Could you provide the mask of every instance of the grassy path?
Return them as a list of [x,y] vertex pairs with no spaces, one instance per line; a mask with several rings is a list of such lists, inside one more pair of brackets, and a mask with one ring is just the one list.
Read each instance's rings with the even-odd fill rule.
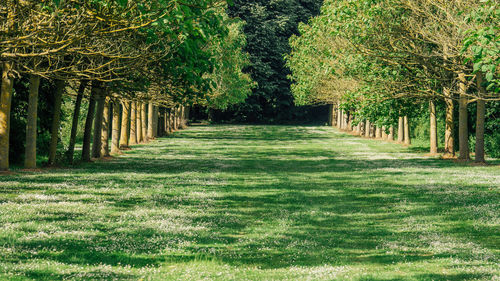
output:
[[500,170],[499,166],[471,167],[423,157],[397,145],[349,136],[326,127],[221,126],[217,127],[194,127],[168,138],[135,149],[113,160],[94,163],[70,170],[51,170],[40,173],[18,173],[0,177],[0,280],[61,279],[246,280],[500,280]]

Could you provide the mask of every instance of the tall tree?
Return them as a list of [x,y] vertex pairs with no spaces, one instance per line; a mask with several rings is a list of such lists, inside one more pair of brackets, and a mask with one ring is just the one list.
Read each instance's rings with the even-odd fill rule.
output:
[[295,106],[290,90],[290,82],[286,77],[291,73],[287,68],[283,59],[284,55],[290,52],[288,40],[292,35],[298,33],[298,23],[307,21],[310,17],[319,13],[322,1],[306,0],[283,0],[271,1],[261,0],[255,1],[235,0],[233,5],[229,6],[229,16],[242,18],[245,22],[244,31],[248,43],[244,50],[249,53],[249,57],[251,64],[246,70],[257,84],[252,93],[246,100],[246,102],[229,108],[237,118],[246,121],[257,122],[268,122],[272,120],[292,120],[301,110]]

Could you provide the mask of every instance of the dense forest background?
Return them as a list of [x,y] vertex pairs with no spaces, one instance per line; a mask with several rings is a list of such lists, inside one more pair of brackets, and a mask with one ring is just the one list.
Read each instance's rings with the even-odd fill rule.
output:
[[247,43],[245,51],[249,53],[251,65],[245,69],[258,84],[244,103],[232,105],[226,110],[214,110],[212,118],[216,122],[223,122],[280,124],[295,123],[322,122],[327,120],[327,108],[322,106],[296,106],[290,88],[291,82],[288,78],[290,71],[285,65],[284,56],[291,51],[289,40],[291,36],[298,33],[298,26],[300,22],[306,22],[312,17],[319,14],[323,0],[261,0],[257,1],[235,0],[228,13],[232,17],[238,17],[245,21],[244,32],[247,38]]

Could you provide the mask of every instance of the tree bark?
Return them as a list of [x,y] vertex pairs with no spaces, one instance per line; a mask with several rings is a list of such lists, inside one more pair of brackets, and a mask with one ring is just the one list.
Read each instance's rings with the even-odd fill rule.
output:
[[429,104],[430,118],[430,153],[432,154],[436,154],[438,153],[438,149],[437,128],[436,107],[433,100],[430,100]]
[[139,102],[137,102],[136,105],[136,129],[137,141],[138,143],[142,143],[143,142],[142,133],[142,104]]
[[408,116],[404,116],[404,144],[407,145],[411,145],[410,128],[409,120]]
[[109,138],[110,110],[110,101],[109,97],[106,97],[105,99],[103,113],[102,125],[101,134],[101,142],[100,157],[106,157],[110,155],[109,152]]
[[85,126],[83,143],[82,152],[82,161],[88,162],[91,161],[91,145],[92,133],[93,123],[95,115],[96,105],[96,99],[98,94],[98,90],[97,88],[99,83],[95,81],[92,84],[88,110],[86,118]]
[[398,137],[398,141],[399,143],[403,143],[405,139],[404,128],[404,121],[403,117],[399,117],[398,126],[398,133],[397,131]]
[[352,127],[353,119],[353,115],[350,113],[346,115],[347,127],[347,128],[349,131],[353,131],[353,125]]
[[170,133],[173,133],[175,130],[175,125],[174,127],[175,119],[175,108],[170,108],[169,112],[170,122],[169,121],[170,127]]
[[156,138],[159,136],[159,130],[160,120],[159,107],[157,106],[153,106],[153,124],[154,122],[153,131],[153,137]]
[[118,99],[114,99],[112,103],[113,108],[112,112],[113,116],[112,123],[112,133],[111,152],[112,154],[116,154],[120,152],[120,104]]
[[446,108],[445,127],[445,143],[444,150],[445,155],[450,156],[455,156],[454,139],[454,103],[450,89],[447,87],[443,87],[443,93],[445,97]]
[[[480,98],[477,102],[476,130],[475,158],[475,163],[485,163],[484,135],[485,129],[485,110],[486,105],[484,100]],[[476,78],[477,76],[477,83],[481,96],[486,94],[486,90],[483,84],[484,79],[483,78],[483,73],[478,72]]]
[[468,110],[467,112],[468,99],[466,95],[466,81],[464,73],[459,73],[458,77],[459,83],[459,143],[459,155],[458,159],[465,160],[470,160],[470,155],[468,137]]
[[148,131],[147,124],[148,119],[147,114],[147,105],[144,103],[142,103],[141,106],[141,135],[142,141],[146,143],[149,141],[147,135],[147,129]]
[[382,138],[383,140],[387,140],[388,138],[387,129],[384,125],[381,130],[382,132]]
[[178,122],[178,107],[174,107],[172,108],[173,112],[173,127],[174,133],[176,130],[177,132],[179,128],[178,125],[179,125]]
[[366,120],[365,125],[365,137],[369,137],[368,138],[371,136],[370,132],[371,124],[369,120]]
[[168,108],[164,108],[164,126],[165,135],[169,135],[170,133],[170,115],[169,110]]
[[94,131],[92,147],[92,158],[101,158],[101,144],[103,121],[103,117],[105,105],[105,97],[103,92],[101,88],[98,88],[96,92],[97,94],[96,98],[97,104],[95,117],[94,124]]
[[389,130],[388,139],[390,141],[394,141],[394,126],[390,126]]
[[148,105],[148,122],[147,133],[148,139],[154,139],[154,132],[155,124],[154,120],[155,114],[154,109],[154,105],[150,102]]
[[51,140],[49,150],[49,154],[48,165],[51,166],[55,164],[57,152],[57,148],[59,136],[60,126],[60,117],[62,101],[62,97],[65,85],[65,82],[62,80],[56,80],[55,85],[55,94],[54,109],[52,122],[51,133]]
[[86,88],[88,82],[84,80],[82,80],[79,87],[77,97],[75,103],[72,122],[72,126],[69,144],[68,151],[67,149],[66,155],[67,161],[71,164],[73,163],[75,143],[76,143],[76,138],[78,130],[78,124],[81,106],[83,98],[84,92]]
[[9,149],[10,123],[11,107],[13,91],[13,78],[11,77],[12,63],[8,62],[4,62],[2,66],[2,77],[0,99],[0,171],[5,171],[9,169]]
[[130,129],[129,133],[130,137],[129,143],[132,145],[134,145],[138,143],[137,134],[137,103],[133,101],[131,103],[131,111],[130,120],[131,124],[130,125]]
[[178,126],[180,130],[184,129],[184,115],[183,117],[184,113],[183,106],[181,105],[179,105],[178,110]]
[[382,132],[380,127],[378,126],[376,126],[375,132],[376,136],[375,137],[379,139],[382,139]]
[[340,107],[340,103],[337,111],[337,127],[340,129],[342,129],[342,109]]
[[164,112],[166,120],[165,127],[165,133],[167,136],[170,135],[171,131],[171,125],[170,120],[171,122],[170,109],[165,107]]
[[164,115],[162,111],[162,108],[160,107],[155,106],[156,122],[155,132],[154,133],[156,137],[160,137],[164,136],[164,128],[165,128],[164,124],[165,120],[164,119]]
[[347,122],[346,117],[345,110],[342,110],[342,114],[341,118],[342,122],[342,129],[347,130]]
[[26,134],[25,156],[24,167],[27,169],[36,169],[36,159],[37,151],[36,147],[37,141],[37,120],[38,100],[40,80],[40,76],[35,75],[31,75],[30,78],[29,99],[27,119]]
[[120,138],[119,147],[121,149],[127,148],[129,146],[130,130],[130,112],[131,108],[130,102],[126,101],[122,101],[121,103],[122,107],[121,126]]

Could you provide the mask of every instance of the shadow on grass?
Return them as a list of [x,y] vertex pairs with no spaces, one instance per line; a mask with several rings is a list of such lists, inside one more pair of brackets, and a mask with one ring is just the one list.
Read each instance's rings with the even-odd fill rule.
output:
[[[358,159],[348,154],[357,150],[356,144],[345,153],[340,149],[325,149],[323,141],[330,140],[332,146],[348,136],[321,132],[312,133],[310,128],[278,127],[201,127],[158,142],[152,148],[140,147],[123,158],[83,165],[73,170],[56,170],[34,176],[29,173],[4,177],[0,186],[0,202],[25,203],[16,194],[39,193],[62,196],[53,202],[77,202],[87,206],[99,206],[109,214],[108,223],[95,219],[91,211],[51,210],[42,209],[39,217],[24,217],[8,223],[44,225],[61,225],[68,231],[85,231],[85,236],[58,237],[49,235],[36,239],[18,239],[39,231],[36,227],[18,231],[17,236],[0,235],[0,245],[20,249],[14,256],[0,258],[0,264],[39,259],[77,265],[127,265],[137,268],[165,263],[177,263],[205,259],[216,259],[235,266],[258,266],[262,268],[283,268],[293,266],[306,266],[366,264],[384,265],[419,262],[450,258],[470,260],[479,259],[468,247],[439,250],[432,249],[432,241],[423,239],[429,233],[455,241],[469,240],[479,247],[494,252],[500,244],[500,237],[494,226],[469,224],[479,216],[470,208],[496,205],[497,193],[487,184],[462,183],[458,193],[453,184],[427,183],[412,179],[403,184],[397,180],[417,172],[420,178],[440,178],[444,170],[461,167],[453,162],[427,158],[397,159],[391,157],[402,151],[387,152],[388,157],[381,159]],[[187,231],[161,230],[153,224],[144,226],[140,220],[123,221],[122,214],[133,214],[139,209],[182,211],[190,225],[201,226],[199,230]],[[489,277],[475,274],[455,275],[421,275],[418,279],[451,280]],[[318,143],[310,146],[273,147],[288,142],[305,140]],[[35,279],[49,278],[49,273],[37,272],[25,273]],[[206,193],[209,198],[190,196],[191,191]],[[191,145],[175,144],[180,138],[189,141]],[[500,260],[494,253],[489,260]],[[237,141],[233,148],[227,141]],[[117,279],[131,277],[116,275]]]

